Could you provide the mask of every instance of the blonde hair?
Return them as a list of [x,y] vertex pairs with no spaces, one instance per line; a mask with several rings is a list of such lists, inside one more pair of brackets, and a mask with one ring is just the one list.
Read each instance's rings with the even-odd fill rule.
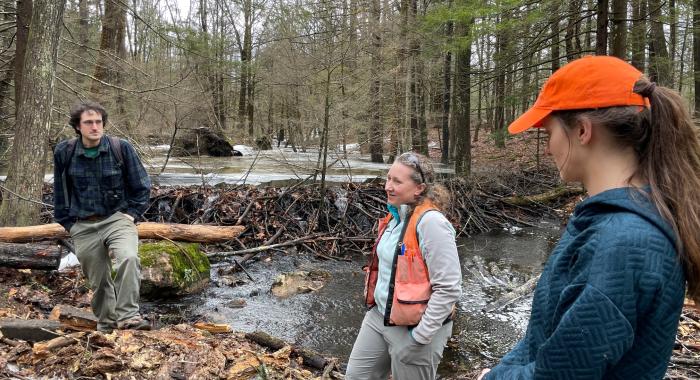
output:
[[435,173],[434,168],[429,158],[421,154],[413,152],[406,152],[397,157],[394,162],[404,165],[412,169],[411,179],[417,184],[423,184],[426,186],[425,191],[418,197],[417,204],[421,203],[425,198],[430,199],[436,207],[443,211],[447,210],[451,202],[451,195],[448,189],[441,184],[435,183]]

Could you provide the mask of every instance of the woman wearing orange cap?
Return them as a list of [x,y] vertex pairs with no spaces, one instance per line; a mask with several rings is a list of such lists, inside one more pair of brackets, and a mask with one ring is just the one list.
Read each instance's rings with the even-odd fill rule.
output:
[[673,346],[688,280],[688,296],[699,299],[700,291],[700,146],[686,105],[678,93],[668,88],[657,86],[626,62],[613,57],[595,56],[573,61],[552,75],[544,86],[534,106],[509,126],[510,133],[519,133],[533,127],[542,127],[549,137],[547,151],[552,156],[564,181],[581,182],[590,196],[576,207],[559,242],[549,258],[535,291],[530,320],[525,336],[494,368],[483,370],[479,379],[663,379]]

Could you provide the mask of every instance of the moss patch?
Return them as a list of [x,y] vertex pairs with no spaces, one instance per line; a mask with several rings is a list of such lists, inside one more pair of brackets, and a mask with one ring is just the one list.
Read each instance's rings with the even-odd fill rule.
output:
[[195,243],[189,243],[162,241],[140,244],[139,253],[144,281],[153,283],[146,286],[159,288],[159,292],[182,294],[188,293],[195,288],[201,288],[202,284],[208,283],[210,275],[210,263],[206,255],[201,252],[199,244]]

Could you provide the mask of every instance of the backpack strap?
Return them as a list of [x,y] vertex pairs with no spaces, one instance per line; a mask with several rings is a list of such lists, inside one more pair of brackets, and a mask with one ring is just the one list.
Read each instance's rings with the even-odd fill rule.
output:
[[61,160],[63,167],[62,176],[62,184],[64,196],[66,197],[66,204],[70,209],[70,205],[71,197],[69,191],[69,183],[68,185],[69,178],[68,174],[69,168],[70,163],[74,154],[77,143],[77,137],[68,140],[65,147],[61,153]]
[[124,161],[123,157],[121,139],[118,138],[110,135],[108,136],[110,148],[112,152],[112,153],[117,160],[117,164],[121,169],[123,166],[123,161]]
[[73,138],[68,140],[65,147],[62,152],[61,157],[61,161],[63,165],[65,171],[70,163],[74,154],[77,143],[78,137]]

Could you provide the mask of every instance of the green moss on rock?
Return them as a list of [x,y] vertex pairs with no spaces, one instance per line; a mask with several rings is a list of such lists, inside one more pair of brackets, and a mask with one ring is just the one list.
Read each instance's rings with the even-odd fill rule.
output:
[[189,294],[200,290],[209,282],[210,274],[210,263],[206,255],[202,253],[198,243],[189,243],[162,241],[155,242],[141,243],[139,253],[142,269],[142,295],[149,296],[149,293],[155,293],[159,296],[170,295],[180,295]]

